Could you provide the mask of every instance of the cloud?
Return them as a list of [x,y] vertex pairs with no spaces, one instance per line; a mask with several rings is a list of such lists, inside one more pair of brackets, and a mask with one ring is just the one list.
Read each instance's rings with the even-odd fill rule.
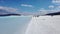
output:
[[10,7],[6,7],[0,6],[0,9],[6,10],[12,12],[17,11],[15,10],[19,10],[18,9]]
[[54,6],[53,5],[49,5],[48,8],[54,8]]
[[51,10],[60,11],[60,5],[56,6],[54,5],[50,5],[47,7]]
[[43,8],[42,8],[38,10],[37,14],[39,15],[43,15],[49,13]]
[[6,7],[0,6],[0,14],[3,13],[17,13],[15,12],[19,9],[8,7]]
[[21,4],[21,6],[28,7],[34,7],[32,5],[26,4]]
[[[49,6],[50,9],[44,9],[44,8],[39,9],[37,13],[38,15],[44,15],[49,13],[60,12],[60,6],[58,6],[55,8],[53,6]],[[54,8],[54,9],[51,9],[51,8]],[[51,9],[51,10],[50,10]]]
[[60,4],[60,0],[52,0],[52,3],[54,3],[57,4],[55,3]]

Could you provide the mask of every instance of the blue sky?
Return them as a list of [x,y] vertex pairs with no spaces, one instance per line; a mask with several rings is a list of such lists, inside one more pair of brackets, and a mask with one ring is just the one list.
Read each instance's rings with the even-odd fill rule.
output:
[[[51,4],[51,0],[0,0],[0,6],[3,6],[16,8],[20,9],[22,11],[32,11],[30,12],[35,11],[38,9],[46,7],[45,8],[50,4]],[[30,7],[20,6],[22,5],[20,4],[32,5],[33,7],[34,8]]]
[[[52,5],[52,7],[57,6],[53,3],[52,4],[52,0],[0,0],[0,6],[5,7],[9,7],[18,9],[18,12],[33,12],[31,13],[36,12],[42,8],[49,9],[49,6]],[[53,6],[53,5],[54,5],[55,6]]]

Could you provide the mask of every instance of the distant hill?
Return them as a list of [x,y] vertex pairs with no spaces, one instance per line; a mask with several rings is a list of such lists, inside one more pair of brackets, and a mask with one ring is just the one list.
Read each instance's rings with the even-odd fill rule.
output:
[[53,12],[55,13],[44,14],[47,15],[53,15],[51,16],[56,15],[60,15],[60,12]]
[[21,16],[21,14],[3,14],[1,15],[0,16]]
[[1,16],[15,16],[13,15],[17,16],[20,16],[22,14],[2,14],[4,15],[0,15]]

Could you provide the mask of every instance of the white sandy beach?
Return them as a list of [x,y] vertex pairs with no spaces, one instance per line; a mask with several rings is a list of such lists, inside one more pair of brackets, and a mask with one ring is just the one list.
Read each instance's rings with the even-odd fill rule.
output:
[[32,17],[32,20],[30,22],[26,31],[26,34],[60,34],[60,16],[42,16],[38,17]]

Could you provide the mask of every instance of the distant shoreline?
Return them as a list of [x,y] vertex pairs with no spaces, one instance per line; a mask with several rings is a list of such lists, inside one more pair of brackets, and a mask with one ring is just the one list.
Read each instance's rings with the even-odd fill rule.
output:
[[0,15],[1,16],[21,16],[21,14],[2,14],[4,15]]

